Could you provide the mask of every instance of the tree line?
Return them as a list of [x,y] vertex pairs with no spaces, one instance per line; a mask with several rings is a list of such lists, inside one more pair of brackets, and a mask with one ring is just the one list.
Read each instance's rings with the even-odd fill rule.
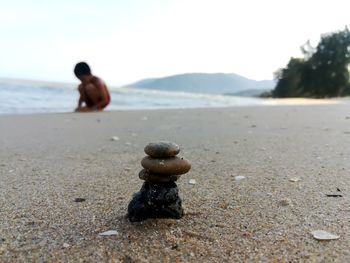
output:
[[303,58],[291,58],[286,67],[279,70],[275,73],[275,77],[277,84],[274,90],[269,95],[273,97],[302,97],[321,98],[343,96],[350,95],[349,71],[350,55],[350,33],[347,27],[344,30],[322,35],[319,43],[316,48],[312,47],[309,42],[302,46],[301,50],[303,54]]

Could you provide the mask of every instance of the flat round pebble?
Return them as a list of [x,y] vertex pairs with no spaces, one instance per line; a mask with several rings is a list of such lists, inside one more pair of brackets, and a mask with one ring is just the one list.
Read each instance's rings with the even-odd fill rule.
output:
[[323,230],[315,230],[311,232],[311,233],[315,239],[320,240],[325,240],[323,241],[331,240],[335,240],[340,238],[340,236],[338,235],[333,234]]
[[160,158],[173,157],[177,155],[180,151],[180,149],[178,145],[172,142],[161,141],[159,142],[149,143],[144,149],[145,153],[150,156],[156,158]]
[[187,160],[182,158],[174,157],[163,159],[155,159],[148,156],[142,159],[141,164],[143,167],[152,173],[158,174],[173,175],[179,175],[187,173],[190,169],[191,168],[191,164]]
[[142,170],[141,170],[139,174],[139,178],[148,182],[157,183],[161,183],[172,182],[177,181],[180,177],[180,175],[169,175],[153,174],[148,171],[149,170],[144,169]]

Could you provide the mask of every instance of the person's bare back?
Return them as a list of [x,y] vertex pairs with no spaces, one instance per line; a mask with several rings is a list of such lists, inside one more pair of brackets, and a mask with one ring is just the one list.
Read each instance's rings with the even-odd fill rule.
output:
[[[79,62],[75,67],[74,72],[76,76],[82,83],[77,87],[80,94],[77,107],[74,111],[78,112],[102,111],[110,102],[110,95],[106,85],[101,79],[97,77],[92,75],[90,68],[87,63],[83,62]],[[84,102],[85,106],[82,106]]]

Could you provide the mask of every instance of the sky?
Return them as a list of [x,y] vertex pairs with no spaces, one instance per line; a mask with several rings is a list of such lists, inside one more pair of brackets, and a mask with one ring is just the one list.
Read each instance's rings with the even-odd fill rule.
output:
[[350,25],[350,1],[346,0],[263,0],[70,0],[0,0],[0,77],[4,77],[71,82],[77,82],[72,71],[76,62],[85,61],[91,66],[93,73],[112,85],[121,85],[130,83],[146,78],[160,77],[183,73],[201,72],[208,73],[235,73],[255,80],[272,79],[275,71],[285,66],[292,56],[301,57],[300,46],[310,40],[315,47],[322,34],[344,29]]

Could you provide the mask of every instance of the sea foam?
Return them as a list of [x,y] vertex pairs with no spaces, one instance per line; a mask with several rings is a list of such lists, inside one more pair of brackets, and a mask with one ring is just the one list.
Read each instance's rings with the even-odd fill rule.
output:
[[[266,103],[263,99],[220,95],[204,94],[185,92],[176,92],[142,89],[110,87],[111,99],[111,103],[106,110],[128,110],[151,109],[176,108],[192,108],[215,107],[241,106],[254,105],[262,105]],[[25,113],[62,112],[72,112],[77,104],[79,94],[75,86],[71,84],[65,84],[59,85],[56,83],[45,83],[39,84],[35,82],[17,81],[0,81],[0,114]]]

